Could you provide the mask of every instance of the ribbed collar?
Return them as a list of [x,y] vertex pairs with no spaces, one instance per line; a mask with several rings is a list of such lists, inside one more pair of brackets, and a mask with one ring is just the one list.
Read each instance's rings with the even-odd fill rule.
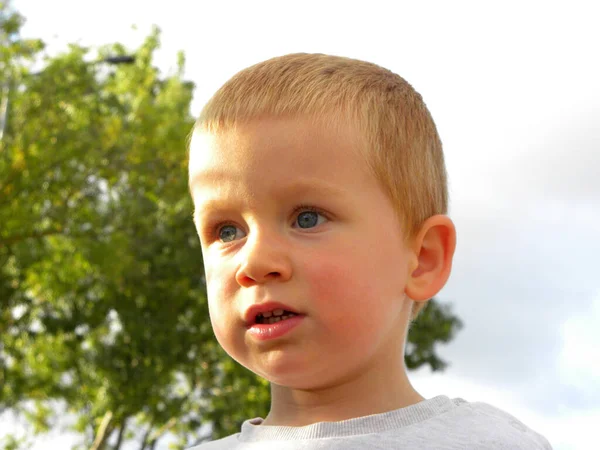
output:
[[238,436],[239,441],[252,442],[270,440],[301,440],[351,436],[374,433],[380,433],[392,429],[396,429],[424,421],[453,409],[465,401],[461,399],[452,400],[445,396],[438,396],[404,408],[388,412],[335,422],[321,422],[301,427],[281,426],[261,426],[263,419],[257,418],[245,421],[242,426],[241,432]]

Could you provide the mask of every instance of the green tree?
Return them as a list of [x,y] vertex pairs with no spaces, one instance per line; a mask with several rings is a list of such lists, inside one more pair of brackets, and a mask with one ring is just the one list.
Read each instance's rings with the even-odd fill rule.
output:
[[411,324],[408,335],[406,348],[405,361],[406,366],[409,370],[413,370],[428,364],[432,371],[440,371],[445,369],[449,364],[440,358],[436,351],[436,345],[440,343],[447,343],[451,341],[463,325],[462,321],[456,316],[452,312],[450,305],[446,304],[442,304],[435,299],[431,299],[426,306],[420,313],[415,321]]
[[[159,46],[159,33],[156,29],[134,53],[135,62],[111,67],[103,63],[107,57],[131,54],[119,43],[95,50],[72,45],[62,55],[44,56],[42,42],[19,39],[22,17],[0,3],[0,39],[5,42],[0,51],[1,86],[8,102],[6,126],[0,144],[0,411],[16,411],[29,422],[33,433],[42,433],[59,424],[64,411],[74,420],[73,429],[81,434],[80,448],[120,449],[125,441],[136,441],[141,450],[153,448],[168,432],[177,437],[179,449],[205,438],[215,438],[233,432],[245,418],[266,414],[269,401],[268,383],[231,361],[217,345],[210,327],[205,297],[201,252],[192,222],[192,205],[187,192],[186,140],[193,123],[189,110],[194,85],[184,79],[184,56],[179,54],[175,71],[162,75],[153,65],[153,54]],[[448,342],[460,324],[449,311],[432,302],[411,329],[407,363],[411,369],[428,363],[434,371],[445,366],[435,353],[435,342]],[[27,443],[12,437],[3,446],[16,449]],[[31,73],[33,62],[42,60],[43,70]]]
[[97,62],[109,55],[125,55],[127,50],[118,44],[101,49],[96,53],[73,44],[66,53],[45,59],[43,70],[36,74],[28,72],[29,60],[42,58],[40,42],[26,45],[16,35],[21,18],[3,7],[2,28],[10,38],[2,55],[10,85],[8,120],[0,147],[0,286],[1,302],[0,407],[21,410],[39,433],[49,429],[57,418],[52,406],[59,399],[76,420],[75,429],[83,434],[82,446],[104,448],[108,436],[116,440],[115,449],[130,436],[128,430],[142,430],[148,449],[164,431],[174,430],[187,437],[197,430],[197,415],[189,412],[200,408],[204,396],[202,382],[210,380],[198,360],[214,362],[222,357],[213,342],[206,318],[200,252],[191,219],[191,203],[186,197],[185,141],[193,122],[188,111],[194,85],[181,79],[185,65],[181,54],[175,72],[163,77],[152,65],[152,57],[160,42],[157,30],[135,51],[135,63],[112,68]]

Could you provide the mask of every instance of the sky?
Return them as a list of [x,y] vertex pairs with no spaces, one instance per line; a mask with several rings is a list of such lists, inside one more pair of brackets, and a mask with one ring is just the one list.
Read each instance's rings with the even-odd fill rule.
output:
[[[450,182],[451,216],[457,226],[458,244],[452,276],[437,298],[451,303],[465,325],[455,339],[438,351],[451,364],[443,374],[431,374],[428,369],[410,374],[415,388],[426,398],[441,394],[490,403],[509,412],[548,438],[555,450],[593,449],[600,420],[600,99],[599,18],[600,6],[594,1],[383,1],[171,1],[17,0],[12,4],[28,19],[22,36],[44,38],[52,52],[62,49],[67,41],[93,46],[119,41],[135,49],[155,23],[162,31],[162,46],[156,62],[166,72],[175,68],[177,50],[186,52],[186,77],[197,84],[192,111],[196,115],[214,91],[238,70],[270,57],[299,51],[335,54],[375,62],[405,77],[423,96],[435,120],[443,142]],[[56,431],[33,449],[67,449],[72,437]]]

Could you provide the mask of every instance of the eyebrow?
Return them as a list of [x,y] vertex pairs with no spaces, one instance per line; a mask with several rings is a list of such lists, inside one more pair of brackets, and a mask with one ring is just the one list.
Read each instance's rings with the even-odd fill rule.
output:
[[345,190],[332,185],[319,179],[303,178],[305,179],[296,179],[279,187],[277,190],[286,194],[307,193],[315,193],[336,196],[340,196],[344,194]]
[[[338,198],[344,196],[346,191],[320,180],[305,178],[306,179],[293,180],[289,183],[284,184],[276,187],[272,195],[276,197],[284,197],[292,195],[304,195],[308,194]],[[200,215],[202,210],[229,209],[234,209],[233,202],[229,199],[221,199],[218,195],[208,195],[208,198],[197,206],[194,211],[194,219]],[[209,187],[208,191],[213,191]]]

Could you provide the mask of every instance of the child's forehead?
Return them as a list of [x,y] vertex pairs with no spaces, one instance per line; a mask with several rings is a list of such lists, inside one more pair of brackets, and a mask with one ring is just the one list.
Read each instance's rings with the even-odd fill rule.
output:
[[189,162],[190,180],[190,188],[211,185],[226,182],[238,182],[244,184],[262,185],[266,183],[286,185],[295,179],[335,181],[343,188],[346,184],[371,176],[361,156],[355,151],[356,143],[351,133],[344,134],[334,129],[329,129],[314,123],[289,120],[259,121],[227,128],[216,132],[197,130],[192,137]]
[[[312,160],[317,163],[325,159],[340,158],[340,147],[347,153],[356,151],[359,145],[363,140],[354,129],[328,119],[315,119],[311,117],[302,117],[298,118],[274,118],[258,119],[226,126],[214,131],[207,131],[203,129],[197,129],[193,134],[190,147],[190,160],[207,163],[209,159],[215,161],[219,161],[223,158],[227,158],[230,165],[246,164],[249,158],[259,158],[269,150],[275,147],[279,154],[289,156],[294,155],[304,162]],[[315,147],[320,148],[318,153],[307,151]]]

